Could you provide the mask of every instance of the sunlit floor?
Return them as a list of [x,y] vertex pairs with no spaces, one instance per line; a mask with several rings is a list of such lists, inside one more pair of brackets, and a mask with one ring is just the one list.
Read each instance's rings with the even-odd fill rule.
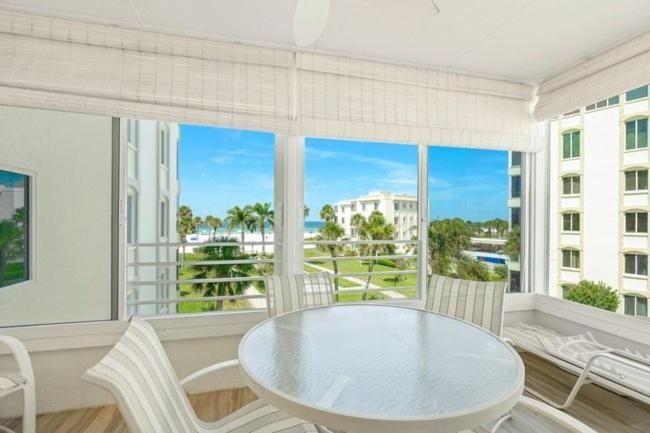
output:
[[[588,385],[583,388],[574,404],[567,412],[586,423],[600,433],[627,433],[650,432],[650,406],[615,394],[594,385]],[[113,406],[101,407],[47,414],[37,417],[37,433],[128,433],[117,409]],[[532,355],[524,353],[523,356],[526,366],[527,385],[546,394],[550,397],[558,400],[566,396],[575,377]],[[216,420],[255,399],[255,395],[249,389],[234,389],[202,394],[192,395],[190,399],[199,417],[207,421]],[[544,433],[557,431],[540,423],[524,428],[515,420],[504,425],[502,432],[507,433]],[[6,420],[1,424],[20,431],[20,420]]]

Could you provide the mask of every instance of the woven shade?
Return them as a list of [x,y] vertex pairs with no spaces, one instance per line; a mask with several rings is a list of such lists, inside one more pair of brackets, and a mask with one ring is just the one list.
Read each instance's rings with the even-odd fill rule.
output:
[[179,122],[206,124],[287,134],[369,141],[478,147],[507,150],[536,151],[543,146],[530,108],[533,89],[528,85],[409,66],[395,65],[336,56],[190,38],[31,15],[0,10],[0,104]]
[[556,116],[613,96],[622,94],[630,90],[650,83],[650,31],[630,40],[541,83],[537,91],[538,101],[535,110],[536,119],[544,120]]

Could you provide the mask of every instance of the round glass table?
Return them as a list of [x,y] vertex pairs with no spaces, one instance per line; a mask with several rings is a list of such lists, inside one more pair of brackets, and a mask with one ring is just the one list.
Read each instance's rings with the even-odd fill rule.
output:
[[449,433],[477,426],[493,420],[506,413],[514,406],[522,393],[524,382],[524,367],[520,357],[510,346],[492,334],[474,325],[449,317],[421,310],[392,306],[351,304],[302,310],[271,318],[252,328],[243,338],[239,347],[240,368],[246,384],[263,399],[292,415],[317,424],[354,433],[406,433],[410,432]]

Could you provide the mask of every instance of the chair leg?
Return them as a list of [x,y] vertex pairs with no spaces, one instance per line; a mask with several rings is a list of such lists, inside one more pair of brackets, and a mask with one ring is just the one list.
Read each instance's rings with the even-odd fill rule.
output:
[[28,382],[23,390],[23,412],[22,433],[35,433],[36,431],[35,424],[36,426],[36,411],[35,390],[33,382]]
[[511,413],[507,413],[497,420],[494,426],[491,428],[490,433],[496,433],[503,423],[505,422],[512,417]]
[[577,395],[583,385],[591,383],[587,378],[588,370],[585,370],[578,378],[572,389],[567,397],[564,402],[559,403],[554,401],[538,392],[529,388],[530,387],[525,387],[525,390],[529,393],[548,404],[557,409],[564,410],[571,406]]

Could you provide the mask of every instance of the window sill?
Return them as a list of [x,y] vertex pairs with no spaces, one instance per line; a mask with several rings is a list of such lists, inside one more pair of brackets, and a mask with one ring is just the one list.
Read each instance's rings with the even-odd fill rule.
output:
[[646,280],[648,279],[647,275],[641,275],[633,274],[623,273],[623,278],[627,278],[639,280]]
[[581,159],[581,158],[579,155],[578,157],[564,158],[561,159],[561,161],[576,161]]
[[579,272],[580,270],[580,268],[575,268],[563,267],[564,266],[560,267],[560,270],[565,271],[575,272]]
[[561,197],[564,198],[580,198],[581,196],[581,194],[579,193],[577,194],[562,194]]
[[648,194],[648,190],[646,189],[644,190],[626,190],[624,191],[624,195],[641,195]]
[[563,230],[562,232],[561,230],[561,234],[572,235],[577,235],[581,234],[581,231],[567,231]]
[[642,147],[640,148],[630,149],[626,149],[625,148],[624,153],[631,153],[641,151],[647,151],[648,149],[648,147]]
[[648,237],[648,233],[647,232],[643,233],[644,232],[624,232],[624,236],[631,237],[642,238],[646,238]]

